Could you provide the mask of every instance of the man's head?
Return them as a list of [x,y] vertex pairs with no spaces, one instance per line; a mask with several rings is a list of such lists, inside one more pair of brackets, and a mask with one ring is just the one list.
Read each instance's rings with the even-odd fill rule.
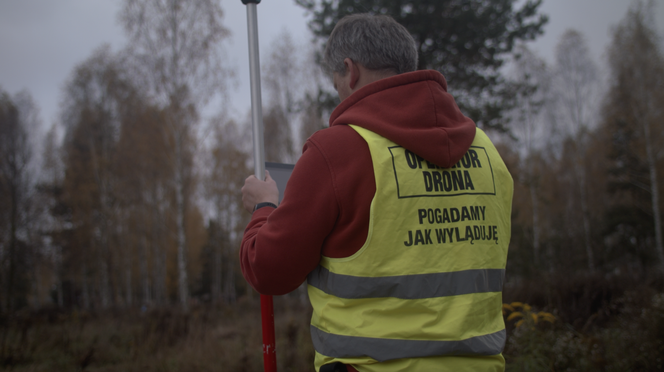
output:
[[[342,97],[346,88],[350,89],[350,93],[374,79],[417,70],[417,48],[414,40],[408,31],[389,16],[364,14],[356,14],[344,17],[336,25],[328,40],[324,54],[322,66],[326,72],[333,75],[336,87],[343,101],[346,97]],[[359,76],[348,77],[348,72],[363,75],[364,79],[359,79]],[[349,83],[348,87],[338,85]],[[347,81],[340,81],[345,77]]]

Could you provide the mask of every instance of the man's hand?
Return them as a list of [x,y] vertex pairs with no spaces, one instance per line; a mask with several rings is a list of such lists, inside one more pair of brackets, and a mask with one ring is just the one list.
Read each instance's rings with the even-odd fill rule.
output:
[[262,202],[270,202],[277,205],[279,200],[279,192],[275,181],[270,176],[268,171],[266,171],[266,178],[264,182],[252,175],[246,178],[245,183],[241,190],[242,192],[242,198],[243,204],[246,210],[252,213],[255,205]]

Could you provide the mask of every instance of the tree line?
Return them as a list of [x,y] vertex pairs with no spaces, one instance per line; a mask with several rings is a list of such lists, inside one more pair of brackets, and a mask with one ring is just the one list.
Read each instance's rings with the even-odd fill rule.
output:
[[[60,122],[40,137],[38,109],[26,91],[13,96],[0,90],[0,120],[2,161],[0,211],[0,312],[54,305],[67,308],[100,309],[115,307],[150,307],[177,304],[186,310],[192,301],[235,302],[238,296],[253,293],[241,278],[236,253],[249,216],[242,207],[239,190],[252,169],[250,129],[246,121],[231,118],[228,96],[234,73],[229,67],[222,49],[230,34],[223,24],[224,12],[217,1],[160,0],[125,0],[118,17],[128,37],[128,47],[115,53],[105,44],[74,68],[61,93]],[[295,143],[323,127],[322,109],[304,104],[300,96],[314,93],[291,87],[287,79],[320,79],[312,68],[302,69],[291,61],[296,48],[287,35],[281,35],[270,49],[264,82],[266,95],[265,136],[271,139],[266,147],[266,161],[295,162]],[[295,132],[299,118],[310,117],[300,134]],[[215,112],[207,117],[202,113],[212,105]]]
[[[97,309],[177,304],[186,310],[192,301],[234,303],[241,296],[253,294],[239,274],[237,248],[249,216],[242,208],[239,190],[252,168],[249,120],[232,118],[227,104],[234,77],[221,48],[230,36],[223,23],[224,12],[216,1],[158,0],[124,0],[119,18],[131,42],[118,53],[103,45],[74,68],[62,91],[60,123],[38,137],[38,110],[28,93],[0,94],[0,311],[53,306]],[[420,68],[437,69],[444,74],[463,111],[494,137],[515,180],[508,276],[514,279],[573,271],[641,274],[663,265],[660,201],[663,147],[662,112],[663,61],[653,20],[649,18],[654,3],[636,2],[615,29],[607,55],[610,79],[607,84],[591,57],[582,34],[570,30],[560,39],[552,65],[528,49],[527,43],[543,33],[547,18],[538,11],[542,1],[525,1],[517,8],[515,0],[439,1],[362,1],[296,0],[308,12],[313,39],[310,47],[297,46],[287,32],[276,36],[263,60],[266,161],[295,163],[304,139],[323,127],[338,101],[329,81],[315,66],[326,40],[338,18],[359,11],[392,15],[414,35],[420,55]],[[204,115],[211,103],[220,108],[214,116]]]
[[664,267],[664,251],[662,247],[661,184],[657,182],[664,170],[661,149],[664,131],[661,109],[664,66],[659,39],[652,16],[653,3],[636,2],[620,22],[611,30],[612,40],[606,54],[608,73],[605,80],[591,57],[583,35],[572,29],[563,34],[556,48],[555,61],[551,66],[527,48],[521,48],[514,63],[513,81],[517,91],[511,116],[511,133],[516,141],[505,142],[502,148],[516,182],[513,210],[513,234],[509,264],[523,275],[541,275],[545,273],[572,273],[577,272],[625,274],[639,276]]

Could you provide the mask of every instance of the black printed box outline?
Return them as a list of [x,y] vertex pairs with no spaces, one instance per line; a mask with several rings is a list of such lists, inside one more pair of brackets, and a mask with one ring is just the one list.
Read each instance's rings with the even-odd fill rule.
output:
[[398,178],[395,163],[395,158],[394,153],[391,149],[400,148],[404,148],[401,146],[392,146],[387,148],[390,152],[392,159],[393,170],[395,178],[397,190],[398,199],[412,198],[425,197],[444,197],[466,195],[496,195],[495,177],[490,159],[486,150],[484,147],[476,146],[470,146],[470,148],[481,149],[485,153],[487,161],[489,162],[489,166],[492,178],[493,193],[487,192],[465,192],[449,194],[441,195],[429,195],[425,194],[419,195],[411,195],[401,196]]

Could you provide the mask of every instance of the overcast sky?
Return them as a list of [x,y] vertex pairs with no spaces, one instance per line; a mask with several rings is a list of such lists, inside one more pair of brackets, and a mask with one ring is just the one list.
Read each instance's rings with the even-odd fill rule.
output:
[[[41,111],[41,119],[47,127],[58,120],[58,107],[63,86],[75,67],[89,57],[96,48],[107,42],[115,52],[124,47],[125,39],[122,29],[117,22],[117,13],[122,0],[0,0],[0,86],[12,95],[24,88],[31,93]],[[530,46],[548,61],[552,61],[556,44],[563,32],[570,28],[577,29],[585,35],[593,56],[598,64],[603,64],[604,53],[610,40],[610,28],[623,18],[630,4],[631,0],[544,0],[541,10],[551,18],[543,36]],[[229,56],[228,61],[235,68],[238,78],[238,87],[230,95],[236,114],[243,115],[250,109],[250,100],[247,41],[246,7],[238,0],[222,0],[221,5],[225,13],[224,23],[233,33],[226,47]],[[303,9],[295,5],[294,0],[263,0],[258,6],[260,54],[263,59],[270,42],[285,29],[291,33],[295,42],[302,45],[306,44],[311,38],[306,26],[307,19]],[[661,33],[664,22],[664,3],[656,7],[655,19]]]

